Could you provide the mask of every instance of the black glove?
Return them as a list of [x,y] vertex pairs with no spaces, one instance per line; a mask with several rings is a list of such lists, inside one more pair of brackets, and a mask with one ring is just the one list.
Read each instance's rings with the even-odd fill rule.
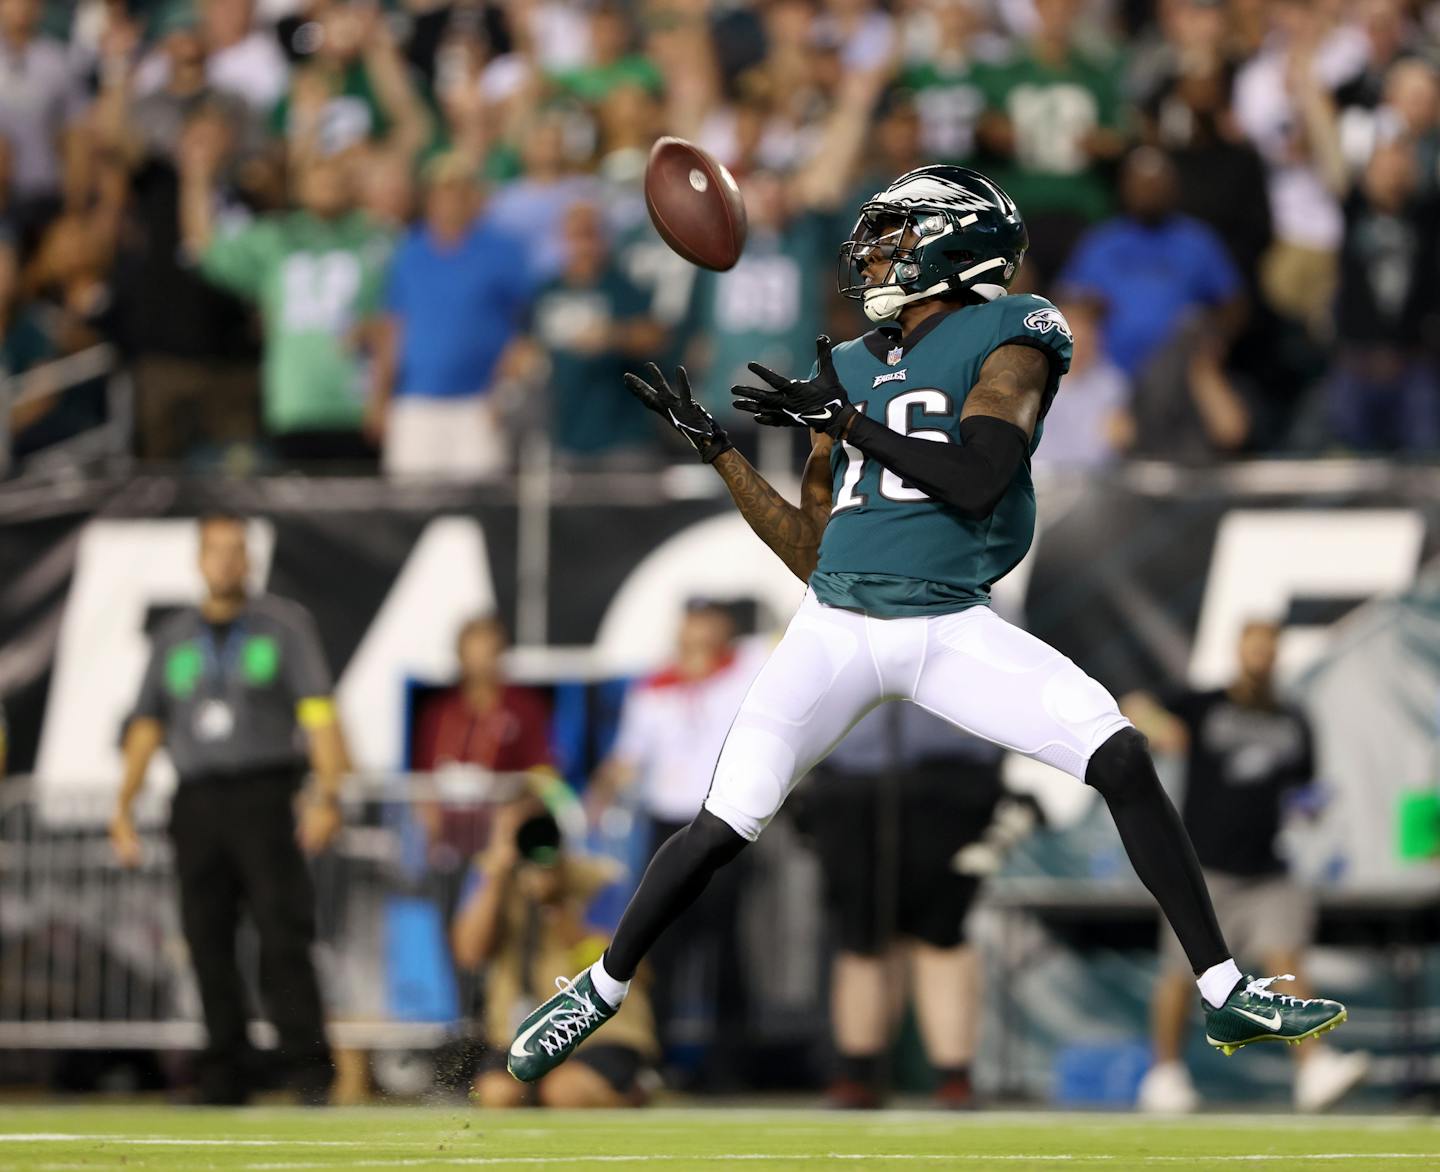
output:
[[814,378],[806,380],[788,379],[757,363],[749,363],[747,368],[774,390],[744,386],[732,386],[733,403],[736,409],[751,414],[763,425],[808,427],[837,437],[856,410],[836,375],[831,357],[832,342],[826,334],[817,337],[817,372]]
[[683,366],[677,367],[678,391],[671,388],[659,367],[652,362],[646,365],[652,381],[648,382],[632,372],[624,375],[625,385],[645,406],[667,420],[673,428],[690,442],[705,463],[713,463],[718,456],[733,447],[725,431],[709,413],[693,399],[687,372]]

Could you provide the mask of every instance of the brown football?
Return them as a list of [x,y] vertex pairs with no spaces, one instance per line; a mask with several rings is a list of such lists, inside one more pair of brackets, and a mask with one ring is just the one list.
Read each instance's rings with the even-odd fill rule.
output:
[[646,202],[652,222],[668,246],[691,263],[719,272],[732,268],[738,260],[746,239],[747,224],[744,202],[736,182],[727,169],[705,151],[684,140],[673,137],[661,137],[650,152],[644,182]]

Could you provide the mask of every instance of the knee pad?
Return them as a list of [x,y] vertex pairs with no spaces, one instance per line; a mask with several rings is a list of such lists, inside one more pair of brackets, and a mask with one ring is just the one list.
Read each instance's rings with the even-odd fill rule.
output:
[[683,832],[686,853],[693,857],[703,859],[712,866],[717,868],[731,862],[749,842],[737,830],[708,810],[702,809]]
[[1085,783],[1095,789],[1110,803],[1135,798],[1160,786],[1149,752],[1147,739],[1136,729],[1128,726],[1111,736],[1092,754],[1085,771]]

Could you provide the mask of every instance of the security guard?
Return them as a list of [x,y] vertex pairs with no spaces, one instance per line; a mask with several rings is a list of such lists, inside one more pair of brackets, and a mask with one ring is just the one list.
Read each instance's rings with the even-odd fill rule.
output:
[[[278,1036],[283,1076],[305,1101],[323,1102],[333,1074],[311,949],[315,936],[315,896],[304,856],[326,849],[340,827],[339,790],[348,762],[331,695],[331,683],[312,618],[301,606],[281,598],[247,596],[246,522],[231,515],[209,515],[199,521],[199,567],[208,591],[200,606],[172,617],[154,635],[152,656],[124,740],[124,777],[109,835],[121,864],[133,867],[142,855],[131,812],[153,753],[165,743],[179,777],[170,820],[182,923],[199,989],[208,1036],[200,1067],[199,1098],[206,1103],[243,1103],[258,1084],[259,1062],[248,1041],[246,998],[235,950],[242,907],[247,908],[259,934],[261,992]],[[296,822],[296,799],[308,758],[314,781]]]

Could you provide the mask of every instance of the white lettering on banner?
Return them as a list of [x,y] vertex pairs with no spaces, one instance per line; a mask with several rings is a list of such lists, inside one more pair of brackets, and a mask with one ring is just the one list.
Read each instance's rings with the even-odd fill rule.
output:
[[801,600],[805,587],[753,533],[740,515],[729,513],[692,524],[659,545],[630,572],[611,602],[600,625],[595,642],[595,663],[601,674],[628,675],[657,669],[673,655],[674,641],[685,602],[690,598],[755,599],[767,613],[760,617],[778,627],[787,622]]
[[[152,607],[193,605],[204,589],[197,566],[197,526],[192,519],[92,520],[80,535],[71,585],[61,624],[36,760],[36,773],[48,790],[92,789],[97,785],[118,785],[121,767],[119,742],[122,725],[132,709],[151,650],[144,623]],[[252,590],[262,590],[269,576],[275,531],[267,521],[251,520],[248,529]],[[150,772],[161,793],[173,785],[173,770],[163,752]]]
[[469,517],[442,517],[428,522],[341,678],[337,690],[338,708],[352,758],[359,769],[386,771],[402,767],[405,741],[405,689],[407,680],[418,679],[437,683],[453,681],[456,673],[455,636],[465,619],[496,609],[493,577],[480,524]]
[[[1218,528],[1190,665],[1190,682],[1197,687],[1221,687],[1234,676],[1236,641],[1245,621],[1254,618],[1284,618],[1294,598],[1362,598],[1401,591],[1412,584],[1423,546],[1425,523],[1420,513],[1407,509],[1344,509],[1322,510],[1236,510],[1226,514]],[[1322,655],[1329,638],[1329,627],[1291,627],[1281,640],[1279,673],[1289,680]]]

